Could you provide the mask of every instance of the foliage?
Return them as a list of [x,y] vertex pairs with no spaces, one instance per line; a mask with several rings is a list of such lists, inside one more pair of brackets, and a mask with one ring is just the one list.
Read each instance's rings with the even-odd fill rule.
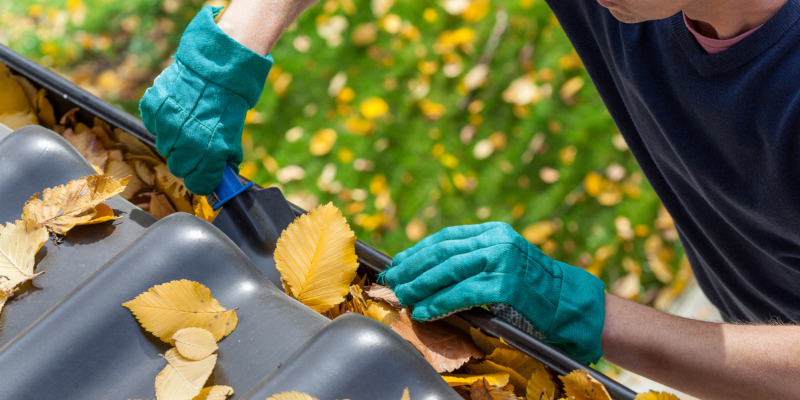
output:
[[[278,184],[292,201],[308,209],[331,201],[346,213],[356,236],[392,255],[426,236],[447,226],[497,220],[507,222],[556,259],[585,268],[602,278],[614,294],[663,307],[680,292],[690,275],[674,227],[616,129],[575,52],[544,2],[529,0],[444,0],[440,2],[322,0],[289,29],[273,50],[276,62],[259,105],[249,113],[244,135],[245,162],[241,172],[262,185]],[[53,67],[84,88],[138,116],[136,103],[155,76],[168,64],[185,26],[204,3],[200,0],[138,0],[118,3],[101,0],[27,0],[0,4],[0,41],[45,66]],[[152,208],[166,202],[151,195]]]

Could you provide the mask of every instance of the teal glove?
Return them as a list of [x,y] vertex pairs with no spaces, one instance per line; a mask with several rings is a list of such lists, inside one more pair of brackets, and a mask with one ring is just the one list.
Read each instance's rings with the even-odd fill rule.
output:
[[600,343],[605,318],[604,283],[584,270],[553,260],[523,238],[506,223],[493,222],[477,225],[451,227],[436,233],[396,256],[388,269],[378,277],[393,290],[403,306],[413,306],[412,318],[419,321],[440,319],[455,312],[483,305],[522,329],[571,354],[585,363],[596,363],[602,355]]
[[271,56],[261,56],[226,35],[214,22],[214,17],[222,8],[204,7],[190,23],[182,37],[173,63],[155,79],[153,86],[146,91],[139,105],[146,128],[156,136],[156,146],[159,153],[166,157],[169,169],[175,176],[184,178],[185,186],[194,194],[209,195],[220,184],[226,162],[237,169],[242,160],[241,138],[246,112],[258,102],[272,64]]

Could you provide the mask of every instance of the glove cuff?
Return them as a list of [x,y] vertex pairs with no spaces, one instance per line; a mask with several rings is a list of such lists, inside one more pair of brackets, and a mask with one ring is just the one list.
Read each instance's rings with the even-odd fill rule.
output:
[[601,341],[605,316],[605,284],[600,280],[585,270],[556,261],[562,272],[562,279],[560,297],[553,321],[545,335],[547,341],[573,355],[581,361],[587,364],[597,363],[602,356]]
[[191,22],[183,34],[175,58],[179,60],[187,67],[205,79],[243,97],[248,103],[251,108],[255,106],[263,91],[266,79],[273,64],[272,55],[262,56],[236,41],[221,30],[214,21],[214,18],[223,8],[205,6]]

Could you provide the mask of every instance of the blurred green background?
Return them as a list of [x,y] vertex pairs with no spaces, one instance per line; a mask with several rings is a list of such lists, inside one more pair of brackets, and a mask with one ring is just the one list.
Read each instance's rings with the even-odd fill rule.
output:
[[[262,185],[279,185],[292,202],[306,208],[331,201],[343,211],[359,238],[392,255],[446,226],[504,220],[554,258],[587,269],[602,278],[613,293],[662,308],[673,300],[691,276],[671,220],[640,171],[560,26],[543,0],[447,0],[436,2],[404,0],[322,0],[288,30],[272,52],[276,61],[260,103],[248,115],[244,136],[245,161],[241,173]],[[225,6],[225,0],[24,0],[0,3],[0,42],[61,74],[92,93],[138,116],[137,102],[157,74],[168,65],[185,26],[203,5]]]

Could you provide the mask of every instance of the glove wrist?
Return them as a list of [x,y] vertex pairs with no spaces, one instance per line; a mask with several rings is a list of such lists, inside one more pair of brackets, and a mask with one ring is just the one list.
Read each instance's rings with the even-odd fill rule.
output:
[[255,106],[263,91],[267,76],[273,64],[271,55],[263,56],[251,50],[224,33],[214,21],[214,17],[220,12],[222,8],[205,6],[191,22],[182,36],[175,58],[201,77],[237,94],[245,99],[251,108]]

